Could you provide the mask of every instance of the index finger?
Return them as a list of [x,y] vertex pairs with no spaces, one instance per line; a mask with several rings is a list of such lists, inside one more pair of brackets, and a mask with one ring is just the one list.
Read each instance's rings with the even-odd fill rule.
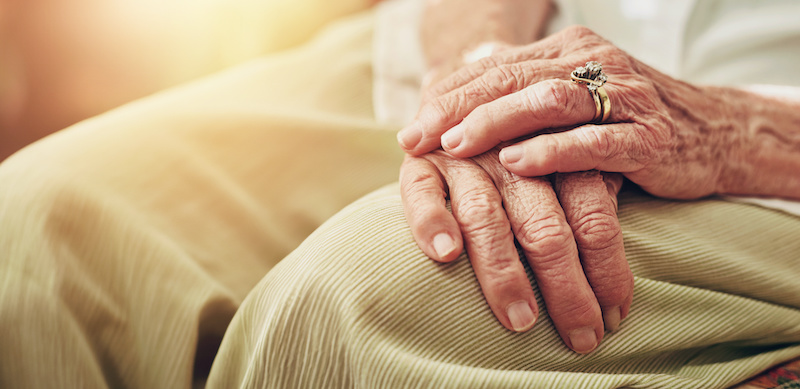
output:
[[534,134],[542,130],[570,126],[590,122],[595,115],[595,105],[590,93],[581,85],[565,80],[554,79],[539,82],[519,92],[500,98],[476,108],[460,123],[443,134],[441,138],[442,147],[450,154],[460,158],[467,158],[487,151],[504,141],[512,140],[525,135]]
[[448,93],[433,99],[422,105],[415,121],[398,133],[398,142],[403,149],[410,154],[417,155],[436,149],[441,145],[441,135],[458,124],[477,109],[496,100],[501,100],[522,90],[539,81],[562,77],[570,72],[565,70],[568,66],[563,60],[551,61],[539,60],[503,65],[490,69],[470,83]]
[[426,159],[407,155],[401,167],[400,176],[401,194],[405,215],[413,236],[419,247],[431,258],[441,262],[447,262],[455,260],[462,251],[462,240],[458,224],[446,207],[447,189],[445,180],[440,173],[435,165]]
[[472,161],[456,159],[442,152],[434,152],[423,157],[437,165],[448,183],[453,214],[460,227],[470,261],[487,302],[494,314],[504,327],[519,332],[526,331],[533,326],[538,315],[538,309],[531,285],[516,249],[510,225],[502,205],[502,200],[493,183],[484,170]]

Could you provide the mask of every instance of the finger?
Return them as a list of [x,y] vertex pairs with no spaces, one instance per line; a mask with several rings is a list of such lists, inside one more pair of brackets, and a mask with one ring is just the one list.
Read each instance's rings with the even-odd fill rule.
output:
[[596,348],[603,336],[603,322],[600,307],[583,271],[573,235],[550,182],[544,178],[524,178],[510,174],[495,162],[491,163],[491,157],[483,156],[476,158],[490,172],[504,200],[505,208],[515,235],[530,264],[547,307],[548,313],[566,345],[578,353],[588,353]]
[[446,201],[447,193],[444,179],[440,174],[436,166],[430,162],[421,158],[406,156],[401,168],[400,175],[401,194],[405,215],[415,240],[424,253],[433,259],[442,262],[448,262],[456,259],[462,251],[462,244],[461,235],[458,224],[446,207]]
[[[609,176],[610,185],[605,182],[603,175],[597,171],[590,171],[555,175],[555,188],[567,219],[576,241],[584,271],[603,313],[603,320],[606,330],[614,331],[619,327],[621,320],[627,316],[633,297],[633,277],[625,256],[622,232],[616,213],[616,206],[610,193],[610,187],[616,185],[616,181],[621,181],[618,175]],[[616,191],[612,195],[616,199]]]
[[519,332],[526,331],[533,327],[538,316],[538,309],[531,285],[515,247],[512,233],[502,205],[502,200],[491,180],[482,169],[469,160],[459,160],[440,152],[435,152],[425,156],[434,162],[445,177],[449,185],[453,213],[461,229],[467,252],[479,283],[490,308],[504,327]]
[[500,65],[489,69],[477,78],[461,87],[431,100],[422,106],[415,121],[398,133],[398,141],[402,148],[408,152],[416,155],[430,151],[439,147],[441,135],[460,122],[474,110],[482,105],[522,90],[529,86],[543,80],[555,79],[569,74],[568,66],[562,60],[557,63],[551,61],[540,60]]
[[619,123],[603,125],[586,125],[567,131],[536,136],[504,148],[500,153],[500,161],[508,170],[522,176],[539,176],[559,172],[570,172],[596,170],[625,173],[637,171],[643,168],[648,157],[646,145],[651,142],[641,135],[646,133],[638,123]]
[[467,116],[462,122],[445,132],[441,138],[442,147],[452,155],[462,158],[470,157],[484,152],[494,147],[503,141],[510,140],[542,130],[587,123],[595,117],[596,107],[591,94],[581,85],[566,80],[547,80],[535,84],[521,91],[498,99],[478,107]]
[[618,211],[618,195],[621,189],[624,182],[624,175],[617,173],[601,172],[604,181],[609,195],[614,205],[615,212]]
[[[538,81],[566,77],[569,72],[586,60],[586,55],[592,52],[585,47],[587,36],[591,36],[592,48],[604,42],[589,30],[580,26],[573,26],[526,46],[501,52],[466,66],[433,86],[426,88],[422,100],[423,104],[416,121],[398,133],[398,143],[406,152],[417,155],[436,149],[440,144],[437,138],[445,131],[457,123],[477,106],[497,97],[497,93],[508,89],[507,94]],[[568,56],[563,53],[575,53]]]
[[563,43],[572,39],[563,36],[566,34],[554,34],[525,46],[508,49],[465,66],[450,76],[435,84],[426,90],[422,100],[423,104],[463,86],[473,81],[483,75],[489,70],[500,66],[535,60],[553,59],[562,57]]

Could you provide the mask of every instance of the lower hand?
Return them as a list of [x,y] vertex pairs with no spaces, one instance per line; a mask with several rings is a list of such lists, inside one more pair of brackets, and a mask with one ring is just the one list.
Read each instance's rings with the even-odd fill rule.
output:
[[[596,172],[556,175],[552,182],[547,178],[523,178],[510,173],[497,162],[497,150],[471,159],[456,159],[440,150],[420,156],[407,156],[401,169],[401,188],[406,216],[415,239],[426,254],[437,261],[448,262],[457,259],[465,247],[489,306],[503,326],[513,331],[526,331],[533,326],[538,315],[536,300],[514,243],[515,236],[532,269],[551,318],[566,345],[580,354],[592,351],[603,338],[603,328],[614,331],[628,312],[633,296],[633,278],[625,258],[621,231],[616,215],[616,196],[622,182],[622,176]],[[452,214],[445,208],[448,197],[451,202]]]

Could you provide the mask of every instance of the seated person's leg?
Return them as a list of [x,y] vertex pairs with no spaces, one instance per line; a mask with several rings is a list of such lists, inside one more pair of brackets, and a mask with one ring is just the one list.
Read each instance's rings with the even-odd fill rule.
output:
[[395,179],[402,154],[397,148],[394,131],[373,125],[371,105],[371,17],[363,14],[326,30],[321,38],[288,53],[259,60],[204,80],[135,103],[72,127],[34,144],[0,164],[0,387],[189,387],[196,347],[215,353],[214,338],[220,338],[240,301],[267,271],[333,213],[368,192]]
[[368,0],[205,0],[201,3],[181,0],[121,0],[113,2],[98,1],[50,0],[46,7],[31,1],[3,2],[2,14],[14,17],[0,17],[0,128],[0,161],[27,144],[55,131],[138,98],[221,70],[263,55],[295,47],[311,38],[324,25],[343,16],[367,8],[372,2]]
[[800,271],[797,262],[800,249],[800,219],[766,209],[714,200],[691,202],[662,201],[638,193],[626,192],[621,197],[620,217],[625,235],[627,254],[637,281],[632,312],[616,333],[608,334],[597,351],[583,357],[565,347],[544,311],[532,331],[519,335],[503,329],[488,309],[468,261],[463,257],[452,264],[433,263],[416,247],[404,218],[397,186],[389,186],[363,198],[329,220],[262,280],[241,306],[227,332],[209,379],[209,387],[424,387],[451,388],[608,387],[627,386],[648,387],[713,388],[729,386],[769,366],[800,355]]

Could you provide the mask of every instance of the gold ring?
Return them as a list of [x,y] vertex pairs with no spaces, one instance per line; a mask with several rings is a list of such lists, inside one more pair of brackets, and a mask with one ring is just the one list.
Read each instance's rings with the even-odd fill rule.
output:
[[602,71],[602,66],[599,62],[593,61],[589,61],[582,67],[577,67],[571,74],[571,80],[576,83],[586,85],[595,102],[596,112],[591,122],[594,123],[603,123],[610,117],[611,109],[611,103],[608,95],[603,87],[608,78]]
[[591,121],[592,122],[597,122],[598,120],[602,118],[603,111],[603,107],[602,103],[601,98],[598,92],[596,90],[594,91],[589,91],[592,96],[596,107],[596,111],[594,116]]
[[602,118],[596,118],[597,123],[602,123],[606,121],[609,117],[611,112],[611,105],[609,97],[603,87],[597,87],[596,94],[599,95],[599,99],[602,107]]

